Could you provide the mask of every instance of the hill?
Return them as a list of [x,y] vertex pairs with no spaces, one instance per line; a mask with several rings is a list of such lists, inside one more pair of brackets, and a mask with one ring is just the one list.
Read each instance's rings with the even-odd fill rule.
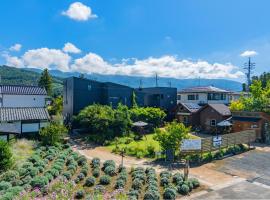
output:
[[[36,86],[38,85],[38,81],[40,77],[41,69],[39,72],[31,71],[24,69],[17,68],[13,67],[5,66],[0,66],[0,76],[1,78],[0,83],[6,85],[6,84],[17,85],[27,85]],[[58,95],[62,93],[63,87],[62,82],[62,78],[57,77],[53,76],[53,93],[54,95]]]

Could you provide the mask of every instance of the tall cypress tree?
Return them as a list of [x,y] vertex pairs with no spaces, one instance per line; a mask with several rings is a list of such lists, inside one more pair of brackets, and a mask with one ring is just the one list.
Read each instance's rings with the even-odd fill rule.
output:
[[46,89],[48,95],[51,95],[52,93],[52,78],[50,74],[49,73],[48,69],[46,67],[42,73],[38,83],[39,87],[42,87]]

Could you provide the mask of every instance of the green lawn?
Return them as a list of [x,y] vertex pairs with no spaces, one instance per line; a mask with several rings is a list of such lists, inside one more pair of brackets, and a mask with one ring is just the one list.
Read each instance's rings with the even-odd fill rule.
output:
[[[109,143],[106,147],[106,148],[115,153],[120,153],[121,150],[125,149],[125,153],[128,155],[132,156],[136,156],[138,158],[146,157],[150,158],[154,158],[155,156],[155,152],[157,152],[161,151],[161,148],[158,142],[153,139],[154,133],[150,134],[148,134],[144,136],[143,136],[141,140],[135,140],[131,138],[133,137],[121,137]],[[197,138],[199,137],[190,134],[190,138]]]

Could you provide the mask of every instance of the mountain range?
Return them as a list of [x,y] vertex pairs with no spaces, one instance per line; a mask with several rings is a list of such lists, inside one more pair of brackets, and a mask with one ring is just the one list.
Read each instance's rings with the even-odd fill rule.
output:
[[[140,77],[134,76],[112,75],[90,74],[84,74],[83,77],[103,82],[112,82],[125,85],[136,88],[140,87],[152,87],[157,86],[175,87],[179,90],[190,87],[199,86],[207,86],[211,85],[220,88],[233,91],[242,91],[242,83],[235,81],[223,79],[181,79],[158,77],[156,80],[156,77]],[[24,69],[6,66],[0,66],[1,84],[16,84],[33,85],[37,85],[40,74],[42,70],[34,68],[24,68]],[[58,94],[62,89],[62,83],[63,79],[68,77],[75,76],[82,76],[82,74],[78,72],[64,72],[57,70],[50,70],[50,73],[53,77],[53,87],[55,91],[56,89]]]

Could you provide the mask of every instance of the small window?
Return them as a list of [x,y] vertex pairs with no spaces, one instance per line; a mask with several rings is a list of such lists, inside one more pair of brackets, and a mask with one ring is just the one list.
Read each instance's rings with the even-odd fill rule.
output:
[[177,100],[181,100],[181,95],[179,93],[177,96]]
[[195,100],[195,95],[188,95],[188,100]]
[[91,91],[92,88],[91,85],[88,85],[88,91]]
[[210,122],[211,127],[212,126],[216,126],[216,120],[214,119],[213,118]]

